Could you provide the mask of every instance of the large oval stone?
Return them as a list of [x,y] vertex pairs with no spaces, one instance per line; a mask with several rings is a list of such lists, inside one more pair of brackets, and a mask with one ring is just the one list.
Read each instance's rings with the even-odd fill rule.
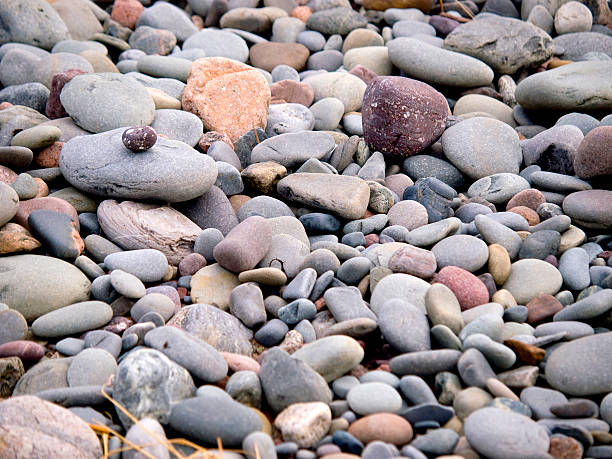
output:
[[383,153],[402,157],[406,157],[418,154],[438,139],[444,131],[446,124],[446,119],[450,114],[448,104],[442,94],[423,82],[407,78],[394,76],[376,77],[368,85],[364,95],[362,110],[362,120],[365,139],[372,149]]
[[533,299],[546,294],[555,295],[561,287],[563,280],[561,274],[553,265],[542,260],[536,259],[524,259],[516,262],[511,265],[511,272],[503,286],[503,288],[509,291],[516,300],[518,304],[525,305]]
[[136,154],[125,148],[122,139],[123,129],[116,129],[111,131],[91,136],[82,136],[71,139],[63,147],[60,157],[59,166],[63,175],[75,188],[100,196],[124,199],[153,199],[168,202],[178,202],[196,198],[207,192],[217,179],[217,170],[214,160],[208,156],[199,153],[185,144],[161,139],[149,150]]
[[575,222],[584,227],[593,229],[608,230],[612,228],[612,191],[608,190],[598,190],[588,190],[576,192],[569,195],[564,199],[562,204],[563,210]]
[[224,239],[215,246],[213,253],[214,257],[221,266],[233,272],[239,273],[254,268],[263,258],[270,248],[271,236],[270,226],[265,218],[258,216],[253,216],[246,219],[230,231]]
[[103,456],[101,445],[94,431],[77,415],[62,407],[33,396],[21,396],[4,400],[0,405],[0,429],[2,433],[2,440],[0,444],[0,456],[4,458],[35,457],[65,457],[89,459],[95,459]]
[[97,133],[127,126],[139,126],[148,125],[153,121],[155,113],[155,105],[153,99],[144,86],[131,77],[116,73],[93,73],[89,74],[78,75],[65,85],[60,95],[61,102],[66,111],[77,125],[88,131]]
[[534,74],[521,81],[517,86],[515,93],[516,100],[523,107],[527,109],[552,110],[612,110],[612,82],[610,76],[612,72],[612,61],[584,61],[569,64],[544,72]]
[[302,360],[321,375],[329,382],[338,378],[349,371],[362,361],[364,354],[363,349],[356,340],[348,336],[339,335],[322,338],[305,345],[293,354],[293,357]]
[[91,284],[85,275],[73,265],[56,258],[37,255],[17,255],[0,258],[0,303],[5,303],[11,308],[20,312],[29,321],[33,320],[46,313],[77,302],[88,300]]
[[612,343],[612,333],[603,333],[577,339],[557,347],[551,354],[546,363],[546,380],[553,387],[567,394],[578,396],[588,396],[612,392],[612,360],[609,353]]

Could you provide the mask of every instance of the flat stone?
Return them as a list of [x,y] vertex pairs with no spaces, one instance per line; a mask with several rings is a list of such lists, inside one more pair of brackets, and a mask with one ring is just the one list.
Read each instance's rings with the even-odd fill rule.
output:
[[491,83],[493,79],[493,72],[491,68],[478,59],[435,46],[414,38],[403,37],[390,41],[387,45],[391,62],[410,76],[431,83],[457,87],[470,87],[485,86]]
[[356,366],[362,360],[364,353],[363,349],[355,339],[349,337],[340,335],[321,338],[312,343],[307,344],[291,355],[292,357],[302,360],[324,377],[326,381],[330,382],[338,378],[346,373]]
[[121,251],[108,254],[103,258],[104,264],[108,270],[120,269],[135,276],[143,282],[155,282],[161,280],[168,269],[168,261],[164,254],[158,250],[152,249],[142,249],[138,250]]
[[[127,199],[155,199],[171,202],[184,201],[198,197],[207,192],[215,182],[217,175],[217,170],[213,160],[206,155],[201,155],[187,145],[161,139],[153,147],[142,153],[135,154],[126,148],[121,140],[124,129],[116,129],[93,136],[83,136],[72,139],[64,145],[60,159],[60,168],[64,176],[76,188],[94,195]],[[137,182],[131,173],[134,169],[139,171]],[[105,146],[103,155],[100,149],[101,143]]]
[[584,61],[562,66],[548,72],[538,73],[531,76],[520,82],[515,93],[517,101],[521,106],[527,109],[544,110],[594,110],[598,109],[609,110],[612,105],[612,87],[607,77],[612,69],[612,62],[602,61]]
[[32,325],[32,329],[35,334],[41,337],[53,337],[66,336],[83,332],[101,327],[109,322],[113,315],[112,310],[108,304],[100,301],[86,301],[59,308],[45,314],[37,318]]
[[533,259],[524,259],[513,263],[510,274],[503,287],[510,292],[519,304],[526,304],[533,299],[539,296],[546,294],[554,295],[560,289],[562,282],[562,277],[558,270],[548,263],[541,260]]
[[586,228],[599,229],[605,230],[610,228],[610,216],[612,216],[612,204],[610,204],[610,199],[612,192],[605,190],[587,190],[575,192],[569,195],[563,200],[563,209],[566,214],[571,217],[573,221]]
[[363,383],[350,389],[347,395],[347,400],[352,410],[357,413],[363,415],[373,414],[383,412],[396,412],[400,410],[401,406],[401,397],[395,389],[386,384],[378,382],[372,382],[370,383]]
[[328,134],[321,132],[310,132],[306,132],[286,133],[268,138],[254,147],[251,154],[251,163],[259,163],[269,161],[273,161],[286,167],[294,167],[300,165],[310,158],[314,158],[321,159],[327,156],[335,147],[335,143],[332,137]]

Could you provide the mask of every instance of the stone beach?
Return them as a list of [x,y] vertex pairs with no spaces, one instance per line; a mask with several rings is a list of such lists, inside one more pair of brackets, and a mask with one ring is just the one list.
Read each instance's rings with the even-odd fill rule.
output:
[[0,0],[0,459],[37,458],[378,459],[407,458],[574,459],[612,456],[612,2],[597,0]]

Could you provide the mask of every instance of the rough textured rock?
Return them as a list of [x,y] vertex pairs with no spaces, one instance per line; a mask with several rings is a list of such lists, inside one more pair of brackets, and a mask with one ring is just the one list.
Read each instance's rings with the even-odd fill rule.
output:
[[[205,129],[225,132],[233,142],[246,132],[257,127],[265,129],[271,95],[270,88],[262,74],[250,66],[225,58],[218,57],[198,59],[192,64],[186,86],[182,98],[183,109],[192,112],[201,118]],[[232,87],[232,92],[223,91],[224,87]]]
[[184,215],[170,207],[127,201],[119,202],[112,200],[105,200],[99,206],[97,212],[99,223],[107,237],[125,250],[148,249],[156,249],[165,254],[170,264],[177,265],[184,257],[193,252],[193,245],[201,229]]
[[524,67],[530,67],[540,64],[552,56],[553,52],[553,43],[551,37],[541,29],[533,24],[492,14],[481,14],[476,20],[465,23],[454,29],[444,40],[444,48],[452,51],[456,51],[480,59],[491,67],[494,71],[504,74],[512,74]]

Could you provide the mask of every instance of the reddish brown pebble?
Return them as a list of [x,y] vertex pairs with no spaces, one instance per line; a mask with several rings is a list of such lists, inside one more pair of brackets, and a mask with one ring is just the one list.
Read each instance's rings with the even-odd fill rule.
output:
[[435,282],[442,283],[452,290],[460,304],[462,310],[465,310],[489,302],[489,291],[483,282],[477,277],[471,273],[461,268],[454,266],[447,266],[442,268],[435,278]]
[[250,357],[244,355],[226,352],[220,352],[226,361],[230,370],[234,372],[241,371],[252,371],[258,374],[260,369],[260,365],[257,361]]
[[56,141],[51,145],[38,152],[35,159],[36,164],[43,168],[58,167],[59,163],[59,159],[60,155],[64,142]]
[[13,107],[13,104],[5,101],[5,102],[0,103],[0,110],[8,109],[9,108]]
[[359,440],[365,445],[373,441],[381,441],[399,446],[407,444],[411,441],[413,434],[412,427],[409,422],[399,415],[390,413],[378,413],[368,415],[356,421],[350,425],[348,432]]
[[558,258],[553,255],[549,255],[543,259],[543,260],[552,265],[556,268],[558,268]]
[[379,237],[377,234],[373,233],[372,233],[365,236],[366,243],[365,246],[366,248],[370,246],[379,242]]
[[123,26],[131,29],[135,28],[138,19],[144,10],[144,6],[137,0],[115,0],[112,7],[111,18],[119,23]]
[[296,6],[291,12],[290,16],[299,19],[304,22],[306,22],[309,17],[313,14],[313,12],[309,7],[305,6]]
[[18,357],[24,360],[28,360],[35,361],[39,360],[44,356],[45,350],[41,345],[31,341],[20,340],[18,341],[12,341],[0,345],[0,357]]
[[323,297],[321,297],[314,302],[317,312],[321,311],[325,306],[326,308],[326,303]]
[[537,297],[528,302],[526,306],[528,310],[527,323],[535,323],[553,316],[557,312],[563,309],[563,305],[552,295],[543,295],[538,297]]
[[396,273],[403,273],[427,279],[433,276],[437,268],[436,258],[432,252],[415,246],[408,245],[396,251],[395,251],[389,260],[387,267]]
[[550,439],[549,454],[555,459],[578,459],[582,458],[583,449],[580,443],[575,439],[568,436],[562,437],[553,437]]
[[181,276],[187,276],[192,275],[200,269],[206,266],[206,260],[201,254],[197,253],[192,253],[183,258],[180,262],[178,268]]
[[241,206],[251,199],[249,196],[243,195],[234,195],[229,198],[229,200],[231,205],[234,212],[238,212]]
[[378,76],[375,72],[364,66],[360,64],[358,64],[349,71],[349,73],[355,75],[367,84],[371,81]]
[[87,72],[77,69],[70,69],[63,72],[60,72],[53,75],[50,92],[47,101],[45,112],[46,116],[51,119],[55,119],[68,116],[67,113],[61,103],[60,98],[60,94],[64,86],[76,76]]
[[385,154],[403,157],[407,157],[418,154],[437,140],[446,129],[446,120],[450,113],[450,109],[444,95],[425,83],[413,79],[395,76],[383,76],[374,78],[368,85],[363,98],[362,117],[364,136],[366,141],[370,147]]
[[45,197],[49,195],[49,189],[47,184],[41,178],[35,177],[34,180],[36,182],[37,186],[37,193],[35,197],[36,198]]
[[0,181],[5,183],[9,185],[13,183],[17,178],[18,175],[13,171],[7,167],[5,166],[0,165]]
[[297,43],[293,43],[271,42],[268,41],[254,44],[250,49],[249,56],[251,64],[258,68],[266,70],[270,72],[278,65],[285,64],[299,71],[304,69],[310,54],[309,50],[304,45]]
[[612,137],[612,126],[600,126],[588,132],[578,147],[574,159],[574,168],[577,176],[586,179],[612,174]]
[[186,295],[187,297],[188,292],[186,288],[184,287],[177,287],[177,292],[179,296],[179,297],[182,301]]
[[134,152],[142,152],[147,150],[154,146],[157,141],[157,133],[152,127],[148,126],[142,127],[132,127],[125,130],[122,136],[122,140],[125,147]]
[[527,343],[517,340],[508,339],[504,341],[504,344],[514,351],[517,356],[519,360],[529,365],[537,365],[544,359],[546,355],[546,351],[543,349]]
[[210,131],[203,134],[199,142],[199,145],[202,151],[205,153],[207,152],[209,147],[216,141],[222,141],[226,143],[233,149],[234,149],[233,143],[227,134],[223,132]]
[[363,7],[367,10],[373,10],[384,11],[390,8],[417,8],[426,13],[430,11],[432,7],[432,2],[425,0],[364,0]]
[[213,256],[222,267],[233,272],[238,273],[254,268],[269,250],[271,239],[271,229],[267,220],[260,216],[253,216],[246,219],[236,226],[227,234],[223,240],[216,245],[213,251]]
[[200,16],[196,15],[192,15],[191,18],[192,22],[196,27],[198,30],[202,30],[204,27],[204,19]]
[[14,221],[29,230],[28,219],[31,213],[37,210],[53,210],[67,215],[72,218],[75,228],[79,230],[78,216],[77,212],[73,206],[63,199],[52,197],[43,197],[41,198],[35,198],[24,201],[20,201],[18,211],[14,218]]
[[41,246],[41,244],[38,240],[34,238],[30,232],[21,226],[15,223],[8,223],[0,228],[0,255],[31,251]]
[[292,80],[282,80],[275,83],[270,87],[271,91],[271,95],[273,99],[281,99],[288,103],[297,103],[308,107],[313,103],[314,97],[314,91],[309,84]]
[[121,316],[114,316],[111,320],[103,329],[103,330],[120,335],[131,326],[135,323],[133,320],[127,317]]
[[536,189],[526,189],[514,195],[507,203],[506,210],[519,206],[524,206],[536,211],[539,205],[546,202],[546,200],[542,192]]
[[515,206],[507,211],[520,215],[525,218],[530,226],[534,226],[540,223],[540,218],[536,211],[528,207],[524,206]]

